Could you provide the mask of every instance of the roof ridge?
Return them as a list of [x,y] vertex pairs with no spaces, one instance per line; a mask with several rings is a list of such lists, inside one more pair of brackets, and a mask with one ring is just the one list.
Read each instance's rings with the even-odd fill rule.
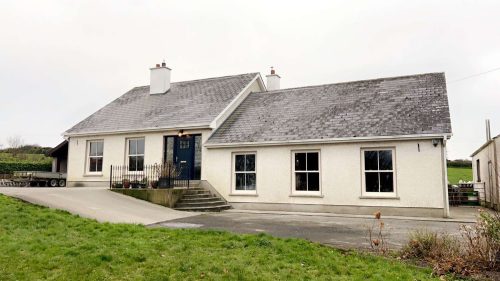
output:
[[[249,73],[245,73],[232,75],[228,75],[215,77],[204,78],[191,80],[180,81],[172,82],[171,84],[187,83],[203,81],[219,79],[227,78],[232,77],[248,75],[253,74],[253,75],[257,75],[260,73],[258,72],[251,72]],[[133,88],[147,88],[151,85],[145,85],[141,86],[137,86]]]
[[321,87],[333,85],[350,84],[362,82],[374,82],[384,80],[393,80],[405,78],[416,77],[424,76],[434,74],[444,74],[444,72],[428,72],[430,73],[425,73],[409,75],[397,76],[386,77],[370,79],[365,79],[349,81],[330,83],[321,84],[317,85],[303,86],[282,89],[263,92],[255,92],[255,94],[264,93],[273,93],[282,92],[300,89],[316,88]]

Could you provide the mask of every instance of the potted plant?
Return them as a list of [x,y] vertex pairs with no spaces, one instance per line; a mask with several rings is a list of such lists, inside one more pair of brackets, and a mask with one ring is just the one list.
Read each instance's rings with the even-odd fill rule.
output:
[[147,177],[143,177],[139,183],[138,186],[139,184],[139,188],[144,188],[148,187],[148,181]]
[[158,188],[158,181],[153,180],[153,181],[150,182],[151,186],[151,188],[156,189]]
[[140,188],[140,182],[136,180],[135,180],[131,182],[131,188],[136,189],[136,188]]
[[122,180],[122,184],[123,188],[127,188],[126,189],[130,188],[130,180],[126,178]]
[[161,188],[172,188],[172,180],[177,178],[180,174],[179,171],[175,165],[171,162],[168,162],[163,165],[160,165],[156,166],[158,177],[158,187]]

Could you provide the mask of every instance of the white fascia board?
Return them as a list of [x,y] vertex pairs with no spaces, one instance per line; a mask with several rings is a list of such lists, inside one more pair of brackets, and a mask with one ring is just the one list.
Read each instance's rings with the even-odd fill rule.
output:
[[[227,119],[227,118],[239,105],[246,97],[247,96],[243,96],[248,89],[260,76],[260,74],[257,74],[243,89],[218,115],[210,124],[210,128],[215,129]],[[260,79],[260,83],[263,83],[261,77]]]
[[192,124],[190,125],[184,125],[186,126],[181,125],[172,127],[152,128],[137,129],[131,130],[126,130],[104,131],[89,132],[77,133],[63,133],[63,137],[67,138],[68,137],[83,136],[100,135],[104,135],[125,134],[132,133],[155,132],[162,131],[181,130],[179,129],[186,130],[194,130],[207,129],[211,129],[209,125],[205,124]]
[[420,134],[416,135],[385,136],[363,137],[334,138],[328,139],[319,139],[301,140],[279,141],[253,142],[227,143],[205,143],[205,148],[241,147],[271,146],[294,145],[319,144],[340,143],[367,142],[388,141],[407,140],[430,139],[440,139],[444,138],[449,139],[451,136],[451,134]]

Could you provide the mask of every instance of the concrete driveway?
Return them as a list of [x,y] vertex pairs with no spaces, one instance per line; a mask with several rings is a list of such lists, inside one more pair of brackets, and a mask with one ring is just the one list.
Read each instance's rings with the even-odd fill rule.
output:
[[149,224],[198,215],[198,213],[182,212],[113,192],[105,188],[8,188],[0,187],[0,193],[21,199],[28,202],[52,208],[64,210],[83,217],[95,219],[101,222]]
[[[304,213],[261,211],[230,210],[220,213],[208,213],[196,216],[158,223],[153,227],[184,228],[194,228],[224,230],[240,233],[267,233],[275,236],[289,238],[287,237],[302,238],[324,244],[346,249],[351,248],[366,249],[369,245],[367,238],[367,227],[371,225],[374,220],[371,216],[330,214],[326,213]],[[408,241],[408,233],[415,230],[427,230],[439,232],[445,232],[460,237],[459,227],[463,224],[472,224],[477,208],[470,208],[462,211],[463,218],[448,219],[393,217],[383,217],[387,239],[391,248],[399,248]]]

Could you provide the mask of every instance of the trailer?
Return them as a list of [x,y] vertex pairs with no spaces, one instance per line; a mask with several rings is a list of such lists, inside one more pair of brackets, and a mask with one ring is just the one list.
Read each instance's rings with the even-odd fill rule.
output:
[[62,187],[66,186],[66,173],[53,172],[35,171],[15,171],[13,175],[12,181],[16,183],[17,186],[39,186]]

